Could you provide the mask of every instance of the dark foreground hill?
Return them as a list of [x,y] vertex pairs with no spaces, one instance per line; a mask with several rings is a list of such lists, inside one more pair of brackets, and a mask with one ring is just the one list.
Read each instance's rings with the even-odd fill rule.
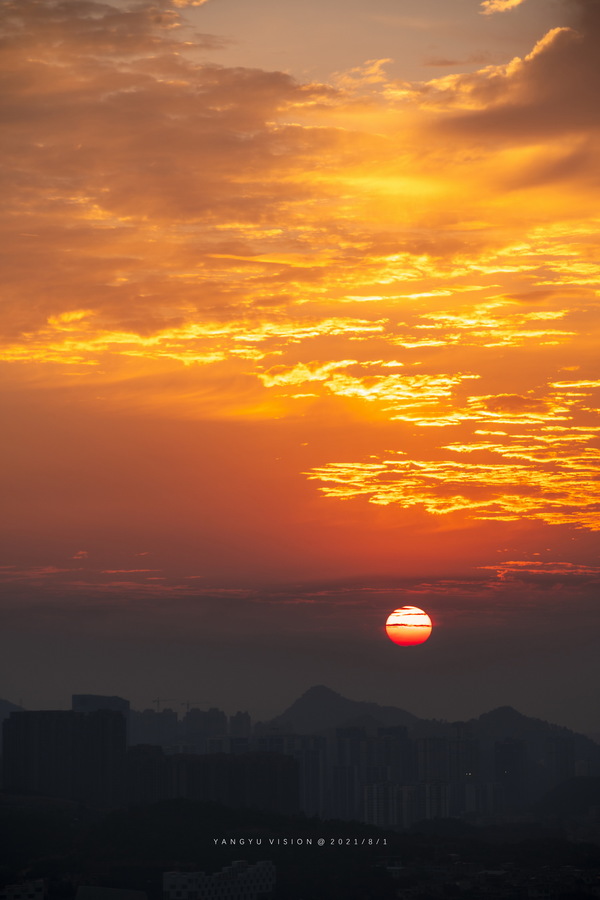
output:
[[[467,872],[478,884],[464,898],[530,896],[529,890],[539,871],[542,882],[565,876],[569,887],[574,867],[594,877],[600,870],[600,846],[568,842],[530,828],[523,832],[513,827],[505,834],[453,827],[448,821],[426,822],[411,833],[396,834],[355,822],[332,821],[275,815],[254,810],[234,810],[214,804],[180,800],[174,800],[117,811],[88,821],[79,809],[0,806],[0,829],[6,837],[0,844],[0,877],[5,884],[21,879],[46,879],[48,900],[73,900],[75,884],[142,890],[150,900],[162,900],[161,877],[166,870],[216,872],[236,859],[274,861],[278,878],[273,900],[392,900],[402,895],[418,897],[458,896],[457,891],[444,889]],[[503,892],[490,892],[488,874],[511,876]],[[582,896],[557,892],[554,896]]]

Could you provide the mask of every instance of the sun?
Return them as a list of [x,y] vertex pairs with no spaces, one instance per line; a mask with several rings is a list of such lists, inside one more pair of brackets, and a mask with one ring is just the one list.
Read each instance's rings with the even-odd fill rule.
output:
[[410,646],[424,643],[430,637],[432,630],[432,623],[429,615],[419,608],[412,606],[404,606],[393,611],[387,618],[385,628],[387,634],[391,641],[399,645]]

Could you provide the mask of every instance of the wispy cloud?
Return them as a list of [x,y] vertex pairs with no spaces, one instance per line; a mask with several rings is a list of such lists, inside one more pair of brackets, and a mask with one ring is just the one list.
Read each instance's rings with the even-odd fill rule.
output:
[[483,0],[481,6],[483,14],[488,15],[500,12],[508,11],[521,5],[526,0]]

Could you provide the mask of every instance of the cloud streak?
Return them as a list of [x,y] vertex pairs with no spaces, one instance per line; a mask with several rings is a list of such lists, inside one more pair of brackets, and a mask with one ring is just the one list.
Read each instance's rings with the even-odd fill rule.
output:
[[505,12],[513,9],[523,4],[526,0],[484,0],[481,4],[481,10],[484,15],[489,15],[500,12]]

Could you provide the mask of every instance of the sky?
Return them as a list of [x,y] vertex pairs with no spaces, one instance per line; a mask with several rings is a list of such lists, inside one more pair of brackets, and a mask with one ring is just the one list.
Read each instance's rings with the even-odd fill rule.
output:
[[[215,705],[265,718],[279,713],[307,688],[321,682],[350,697],[396,705],[422,716],[460,719],[503,705],[583,731],[600,732],[596,685],[600,682],[598,419],[599,170],[600,4],[593,0],[289,0],[2,0],[2,300],[0,333],[2,518],[0,696],[31,708],[66,707],[72,693],[120,694],[142,709],[158,699],[172,707]],[[387,615],[404,604],[424,608],[433,620],[432,637],[420,647],[397,647],[384,634]]]

